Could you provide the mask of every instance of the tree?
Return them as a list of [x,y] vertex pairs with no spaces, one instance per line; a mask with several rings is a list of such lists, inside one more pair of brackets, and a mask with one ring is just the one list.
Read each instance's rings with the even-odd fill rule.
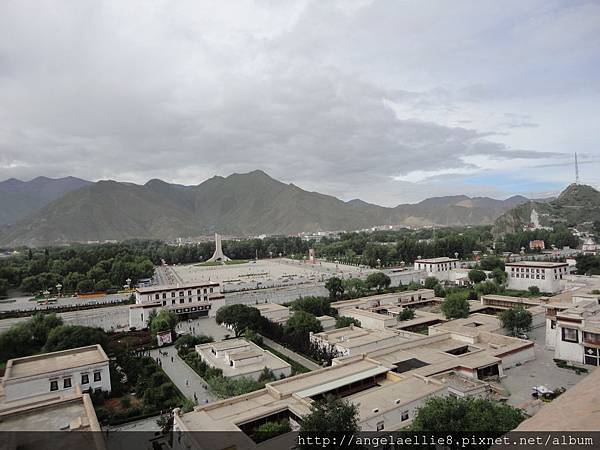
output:
[[434,397],[429,399],[423,407],[419,408],[411,426],[411,431],[431,433],[447,433],[449,429],[455,432],[479,432],[500,435],[514,429],[525,419],[521,410],[499,402],[477,398],[460,398],[452,396],[447,397]]
[[492,272],[490,276],[498,285],[500,285],[504,284],[507,278],[507,273],[502,269],[498,267],[497,267],[492,270]]
[[7,294],[8,289],[9,285],[8,280],[1,278],[0,279],[0,297],[5,297]]
[[325,288],[329,291],[330,297],[333,300],[341,299],[344,293],[344,289],[343,282],[340,278],[336,277],[332,277],[327,280],[325,284]]
[[[346,400],[329,396],[325,399],[314,402],[310,407],[310,413],[305,416],[302,421],[299,434],[304,438],[317,436],[321,436],[345,434],[355,434],[359,432],[358,418],[358,407]],[[311,445],[306,443],[306,439],[300,441],[299,449],[303,449],[312,448]]]
[[89,279],[85,279],[80,281],[77,283],[77,292],[82,293],[91,293],[95,291],[95,288],[94,281]]
[[452,293],[447,296],[442,303],[441,309],[447,319],[455,319],[468,317],[470,308],[468,301],[461,294],[457,293]]
[[27,322],[32,335],[33,344],[37,347],[41,348],[46,342],[50,333],[53,329],[63,325],[63,320],[54,313],[48,314],[37,313]]
[[108,341],[106,333],[102,329],[84,326],[68,325],[60,325],[50,331],[48,338],[43,348],[44,352],[50,352],[99,344],[106,349]]
[[436,285],[440,284],[439,283],[438,279],[436,277],[430,276],[431,277],[427,277],[424,282],[424,287],[427,289],[434,289]]
[[30,355],[38,350],[34,345],[31,330],[27,323],[19,323],[14,325],[8,330],[0,334],[0,361],[5,361],[13,358]]
[[284,327],[284,332],[290,334],[297,333],[299,334],[312,332],[317,333],[322,331],[322,327],[320,323],[315,316],[311,314],[304,311],[297,311],[289,318]]
[[375,272],[368,275],[366,279],[366,286],[370,289],[376,289],[379,293],[385,289],[389,288],[390,284],[391,284],[391,280],[389,276],[382,272]]
[[521,333],[525,333],[531,330],[532,326],[532,314],[520,304],[518,306],[505,310],[500,313],[500,319],[504,328],[513,336]]
[[218,324],[224,324],[232,327],[235,333],[236,337],[240,336],[247,328],[255,329],[260,322],[261,318],[260,312],[255,308],[246,305],[236,304],[222,307],[218,310],[215,319]]
[[404,307],[397,316],[397,320],[400,321],[404,321],[413,319],[415,316],[415,312],[413,308],[410,308]]
[[330,301],[328,298],[324,297],[308,296],[310,297],[302,297],[292,302],[291,306],[292,310],[297,311],[301,310],[312,314],[318,316],[328,315],[331,313],[330,306]]
[[291,431],[289,420],[281,420],[277,421],[269,421],[260,425],[256,430],[255,435],[255,442],[259,443],[280,435]]
[[536,295],[540,294],[540,290],[538,286],[529,286],[528,291],[532,294]]
[[177,315],[174,311],[163,309],[154,317],[149,318],[149,326],[150,330],[153,334],[157,334],[159,332],[169,331],[174,332],[178,320]]
[[487,277],[484,271],[477,269],[471,269],[468,273],[468,277],[471,282],[475,284],[479,283],[487,279]]
[[343,285],[346,293],[350,298],[357,298],[362,296],[367,292],[367,287],[365,283],[362,279],[358,278],[352,278],[343,281]]
[[111,282],[107,279],[102,279],[95,284],[95,289],[100,292],[104,292],[112,288]]
[[335,325],[336,329],[341,328],[349,327],[351,325],[355,325],[353,326],[360,327],[362,323],[358,320],[354,318],[345,316],[337,316]]

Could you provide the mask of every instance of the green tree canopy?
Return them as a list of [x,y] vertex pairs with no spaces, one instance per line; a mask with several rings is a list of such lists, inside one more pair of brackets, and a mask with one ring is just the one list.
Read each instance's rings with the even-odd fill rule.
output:
[[155,334],[159,332],[169,331],[174,332],[178,320],[177,315],[174,311],[163,309],[154,316],[150,317],[149,322],[149,327],[152,333]]
[[341,279],[337,277],[332,277],[327,280],[325,284],[325,288],[329,291],[330,297],[332,300],[336,300],[341,299],[344,293],[344,287],[343,283]]
[[512,336],[520,333],[524,333],[530,331],[532,326],[532,314],[521,305],[502,311],[499,316],[503,326]]
[[397,320],[400,321],[404,321],[413,319],[415,316],[415,312],[413,308],[404,307],[397,316]]
[[367,292],[367,288],[366,284],[362,279],[358,278],[352,278],[343,281],[344,290],[347,295],[351,298],[356,298],[364,296]]
[[491,400],[471,398],[465,399],[452,396],[446,397],[434,397],[429,399],[423,407],[419,408],[411,426],[412,431],[432,433],[447,433],[449,429],[453,432],[480,432],[501,435],[517,427],[524,418],[523,411],[505,404]]
[[385,289],[389,288],[390,284],[391,284],[391,280],[389,276],[382,272],[373,272],[368,275],[366,279],[366,284],[367,288],[372,289],[376,289],[379,293]]
[[43,349],[44,352],[49,352],[87,346],[95,344],[99,344],[106,348],[108,341],[106,333],[102,329],[84,326],[68,325],[61,325],[51,330]]
[[434,289],[438,284],[439,286],[439,281],[436,277],[430,276],[431,277],[427,277],[424,281],[424,288],[429,289]]
[[302,297],[292,302],[291,307],[295,312],[301,310],[312,314],[316,316],[328,315],[331,314],[330,305],[330,300],[325,297],[307,296],[309,297]]
[[444,300],[441,305],[441,309],[447,319],[456,319],[461,318],[468,317],[470,308],[469,304],[467,300],[464,296],[459,293],[450,293]]
[[468,273],[469,280],[473,283],[479,283],[487,279],[487,277],[484,271],[477,269],[471,269]]
[[359,327],[361,326],[361,325],[360,321],[354,318],[345,316],[338,316],[336,319],[335,327],[338,328],[343,328],[351,326],[349,325],[353,325]]
[[[329,396],[327,399],[318,401],[311,405],[310,413],[305,416],[302,421],[300,431],[300,437],[317,436],[324,436],[338,434],[353,434],[359,431],[358,418],[358,407],[346,400]],[[312,448],[310,445],[302,443],[299,448],[303,449]]]
[[63,320],[54,313],[48,314],[36,313],[28,322],[32,336],[33,343],[37,347],[42,347],[46,342],[50,333],[53,329],[63,325]]
[[313,332],[316,333],[323,331],[320,323],[315,316],[311,314],[304,311],[297,311],[290,317],[284,327],[285,333],[299,333],[297,334]]
[[224,324],[232,327],[235,333],[236,337],[242,335],[247,328],[256,329],[261,320],[261,315],[258,309],[245,305],[237,304],[222,307],[218,310],[215,319],[218,324]]

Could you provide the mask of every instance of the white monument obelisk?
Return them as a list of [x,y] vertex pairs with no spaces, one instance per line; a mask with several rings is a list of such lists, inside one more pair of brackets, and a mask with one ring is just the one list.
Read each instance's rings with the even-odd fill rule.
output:
[[222,248],[221,236],[219,234],[215,233],[215,250],[213,255],[209,260],[208,258],[207,262],[221,262],[230,261],[230,258],[225,255],[224,254]]

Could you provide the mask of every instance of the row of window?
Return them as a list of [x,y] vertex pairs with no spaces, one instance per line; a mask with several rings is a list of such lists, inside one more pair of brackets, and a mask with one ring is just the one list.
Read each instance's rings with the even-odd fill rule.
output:
[[[407,410],[401,412],[401,422],[407,421],[409,418],[409,411]],[[376,428],[377,431],[381,431],[383,430],[385,426],[385,422],[383,421],[381,421],[377,423]]]
[[[184,298],[180,298],[182,299],[179,299],[179,304],[183,304],[185,303],[185,299]],[[167,301],[163,299],[162,303],[163,307],[167,305]],[[176,300],[172,299],[174,300],[171,300],[171,305],[175,305],[176,304]],[[193,299],[189,297],[188,302],[188,303],[192,303]],[[204,301],[209,301],[209,299],[208,297],[204,297]],[[198,301],[202,301],[202,300],[199,296]]]
[[[214,293],[214,288],[210,287],[212,288],[204,288],[203,290],[199,289],[197,289],[196,294],[199,295],[210,293]],[[185,295],[185,291],[179,291],[178,294],[179,297],[184,297]],[[157,300],[161,298],[161,294],[157,293],[155,295],[155,299]],[[176,295],[175,291],[171,291],[171,296],[172,298],[176,297]],[[168,293],[164,292],[162,294],[162,298],[165,299],[167,298],[167,294]],[[188,290],[187,293],[188,296],[192,296],[192,290]]]
[[[511,272],[521,272],[530,273],[528,272],[537,273],[544,273],[546,269],[542,268],[543,269],[537,268],[526,268],[520,267],[522,268],[516,267],[511,267]],[[567,268],[565,267],[561,267],[557,269],[555,267],[554,271],[555,273],[558,269],[559,274],[561,272],[567,272]]]
[[[67,389],[72,387],[72,381],[71,377],[66,377],[62,379],[63,383],[63,389]],[[59,380],[50,380],[50,391],[57,391],[59,388]],[[81,376],[81,385],[89,384],[89,374],[84,372]],[[101,381],[101,372],[93,372],[93,382],[97,382]]]
[[[528,278],[534,279],[534,275],[532,273],[531,278],[529,274],[511,273],[511,278],[525,278],[530,279]],[[535,276],[535,279],[540,279],[545,280],[545,275],[541,275],[541,277],[539,274]]]

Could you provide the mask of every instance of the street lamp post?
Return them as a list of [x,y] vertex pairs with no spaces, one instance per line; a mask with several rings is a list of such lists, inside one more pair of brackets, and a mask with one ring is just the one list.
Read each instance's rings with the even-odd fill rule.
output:
[[56,287],[57,293],[57,297],[60,297],[61,294],[62,286],[59,282],[55,287]]

